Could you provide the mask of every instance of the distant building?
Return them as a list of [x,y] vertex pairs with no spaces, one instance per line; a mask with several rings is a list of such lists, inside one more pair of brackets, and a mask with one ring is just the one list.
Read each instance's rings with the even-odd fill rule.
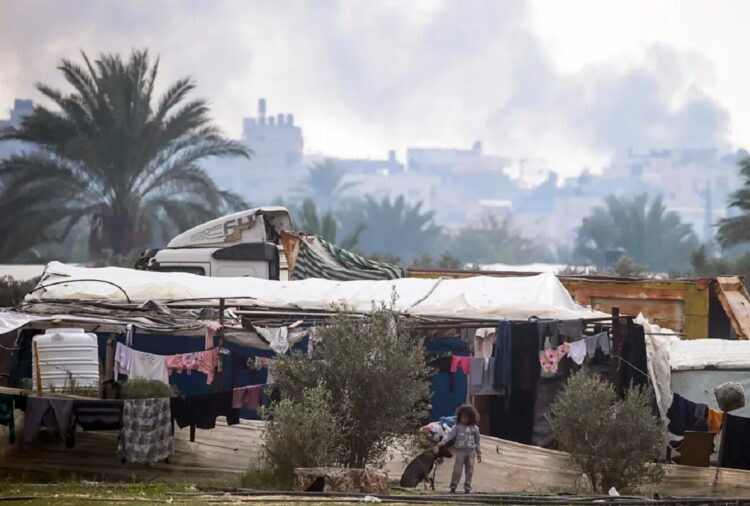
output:
[[261,98],[258,102],[257,117],[244,118],[243,123],[243,131],[241,141],[252,151],[250,160],[237,159],[229,160],[216,159],[207,164],[207,168],[220,187],[237,193],[254,205],[266,205],[280,197],[288,197],[290,192],[297,189],[294,185],[301,179],[304,171],[303,151],[304,147],[302,129],[296,125],[293,114],[268,114],[265,99]]
[[[10,117],[7,119],[0,119],[0,129],[8,127],[19,127],[24,117],[32,112],[34,105],[32,100],[28,99],[15,99],[13,108],[10,112]],[[0,142],[0,159],[7,157],[20,151],[23,147],[23,143],[12,141]]]

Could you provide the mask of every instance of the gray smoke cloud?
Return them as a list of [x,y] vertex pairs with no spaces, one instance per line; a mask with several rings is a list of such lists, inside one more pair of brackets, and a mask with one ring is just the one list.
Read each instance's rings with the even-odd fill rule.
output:
[[[590,65],[572,74],[560,71],[531,27],[527,2],[463,1],[369,2],[365,0],[275,1],[271,0],[179,1],[175,0],[112,2],[89,0],[32,0],[28,1],[0,0],[0,108],[10,107],[13,97],[38,97],[32,90],[36,81],[62,85],[54,66],[63,57],[76,59],[81,48],[91,54],[146,47],[161,58],[162,86],[181,76],[192,75],[199,83],[199,94],[209,99],[218,122],[230,135],[239,136],[242,116],[254,115],[256,99],[267,96],[271,111],[294,112],[304,129],[307,148],[336,155],[384,155],[387,149],[411,146],[465,146],[481,138],[489,150],[502,154],[548,157],[553,163],[566,158],[576,164],[629,147],[702,147],[727,145],[729,113],[699,88],[689,85],[695,72],[705,71],[706,63],[668,46],[652,47],[641,62]],[[562,167],[563,172],[579,170],[581,165]]]

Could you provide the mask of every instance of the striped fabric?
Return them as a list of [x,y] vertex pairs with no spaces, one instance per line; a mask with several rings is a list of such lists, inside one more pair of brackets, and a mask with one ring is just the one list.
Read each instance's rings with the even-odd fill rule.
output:
[[394,279],[406,277],[406,269],[386,263],[374,261],[340,248],[318,236],[304,236],[299,242],[299,251],[296,258],[291,278],[295,280],[314,278],[343,281],[350,280],[373,280]]

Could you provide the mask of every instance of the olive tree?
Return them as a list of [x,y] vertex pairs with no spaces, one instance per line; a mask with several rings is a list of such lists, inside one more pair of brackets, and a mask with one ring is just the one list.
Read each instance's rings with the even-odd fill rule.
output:
[[429,371],[423,356],[423,341],[389,307],[379,306],[366,316],[355,316],[341,306],[325,326],[319,328],[319,339],[309,357],[299,352],[275,361],[272,371],[282,397],[299,402],[308,390],[320,384],[328,393],[335,427],[330,427],[331,432],[339,435],[341,465],[358,468],[368,465],[382,465],[387,454],[387,449],[404,435],[412,433],[428,413],[429,403]]
[[660,457],[664,448],[664,434],[661,421],[651,413],[649,390],[630,389],[623,400],[618,398],[613,387],[596,376],[591,376],[584,368],[570,377],[564,389],[558,396],[551,407],[547,418],[562,449],[570,453],[572,462],[590,481],[594,491],[605,492],[614,486],[617,490],[631,491],[644,484],[657,482],[663,477],[664,469],[662,465],[655,463]]

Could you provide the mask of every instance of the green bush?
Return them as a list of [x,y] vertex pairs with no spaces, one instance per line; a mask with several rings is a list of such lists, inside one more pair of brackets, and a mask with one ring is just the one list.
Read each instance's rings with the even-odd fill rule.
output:
[[260,411],[266,423],[263,451],[263,461],[269,466],[264,472],[251,474],[255,479],[259,476],[265,480],[270,478],[275,482],[291,482],[295,468],[308,467],[329,467],[339,463],[341,452],[340,424],[334,415],[329,392],[321,385],[304,391],[299,399],[286,398]]
[[138,399],[157,398],[172,397],[179,394],[175,386],[165,384],[161,381],[141,378],[133,378],[125,382],[122,386],[121,394],[124,399]]
[[306,390],[321,385],[329,394],[332,413],[338,425],[333,432],[338,435],[345,459],[340,463],[349,467],[361,468],[367,465],[382,465],[387,455],[388,448],[403,439],[404,435],[412,434],[428,413],[430,392],[429,387],[429,370],[423,357],[423,342],[391,309],[381,306],[365,317],[355,317],[342,308],[330,319],[327,326],[320,329],[320,342],[314,346],[311,358],[299,353],[278,359],[273,366],[273,375],[283,397],[298,402],[305,398]]
[[661,421],[652,415],[650,407],[650,390],[631,389],[621,401],[611,385],[594,376],[590,376],[586,370],[581,370],[572,376],[551,407],[547,418],[563,451],[569,452],[573,463],[590,481],[595,492],[606,492],[613,486],[619,491],[632,491],[645,484],[658,482],[664,476],[664,467],[656,462],[661,456],[664,449],[664,434]]

